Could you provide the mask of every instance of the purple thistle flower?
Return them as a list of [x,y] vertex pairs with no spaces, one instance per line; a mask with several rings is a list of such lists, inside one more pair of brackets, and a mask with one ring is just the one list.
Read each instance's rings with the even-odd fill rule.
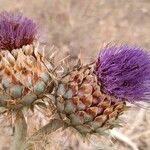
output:
[[103,48],[99,55],[98,60],[96,64],[96,70],[95,70],[104,92],[110,94],[119,98],[127,100],[131,102],[140,101],[149,101],[150,99],[150,55],[145,50],[144,52],[142,48],[136,46],[120,45],[108,45],[104,48]]
[[10,51],[17,48],[21,48],[24,45],[32,44],[37,38],[37,25],[31,20],[23,16],[21,13],[17,12],[9,12],[3,11],[5,12],[0,13],[0,49],[3,50],[10,50]]

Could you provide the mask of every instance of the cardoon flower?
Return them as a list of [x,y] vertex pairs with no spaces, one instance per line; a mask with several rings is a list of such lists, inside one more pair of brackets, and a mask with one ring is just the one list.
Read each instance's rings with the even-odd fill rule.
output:
[[126,108],[126,101],[132,102],[136,101],[140,101],[149,100],[148,96],[150,95],[150,57],[148,53],[141,48],[136,46],[120,45],[107,45],[100,53],[96,62],[96,63],[84,66],[80,63],[63,75],[61,79],[58,82],[58,87],[55,92],[56,97],[55,102],[57,110],[60,116],[64,116],[63,121],[67,121],[68,125],[73,127],[82,134],[93,133],[97,133],[101,134],[104,130],[108,129],[112,129],[118,125],[118,120],[119,116],[123,113]]
[[148,96],[150,96],[150,85],[149,87],[150,79],[150,55],[145,51],[141,48],[136,46],[120,45],[108,45],[104,48],[103,48],[99,55],[98,60],[96,66],[96,73],[98,77],[98,79],[104,92],[129,101],[140,101],[149,100]]
[[44,56],[44,52],[39,51],[39,45],[37,41],[37,25],[31,20],[25,17],[21,13],[11,12],[2,12],[0,15],[0,57],[1,55],[0,64],[0,83],[1,87],[0,92],[0,106],[6,107],[10,109],[19,109],[25,106],[31,106],[39,97],[40,94],[40,98],[44,98],[46,92],[50,92],[53,87],[53,83],[47,70],[53,70],[53,65],[51,61],[48,62]]
[[33,42],[33,41],[37,40],[37,25],[31,20],[23,16],[21,13],[17,12],[2,12],[0,15],[0,49],[3,50],[10,50],[10,51],[14,49],[20,48],[24,45],[32,44]]

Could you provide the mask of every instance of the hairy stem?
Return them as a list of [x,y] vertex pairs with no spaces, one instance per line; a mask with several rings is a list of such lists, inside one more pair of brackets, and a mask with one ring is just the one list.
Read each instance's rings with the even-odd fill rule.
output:
[[30,150],[28,149],[32,150],[34,149],[33,147],[35,142],[41,141],[45,136],[51,133],[64,126],[65,124],[62,120],[58,119],[52,119],[50,122],[40,129],[30,137],[27,139],[23,145],[21,150]]
[[15,122],[14,123],[14,128],[15,126],[14,130],[14,134],[13,141],[11,146],[11,150],[20,150],[22,145],[24,142],[26,138],[27,132],[27,125],[23,114],[22,111],[18,111],[16,114]]

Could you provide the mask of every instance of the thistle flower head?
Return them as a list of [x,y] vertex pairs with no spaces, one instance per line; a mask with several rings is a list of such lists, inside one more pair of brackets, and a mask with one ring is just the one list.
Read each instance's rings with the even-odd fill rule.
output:
[[20,48],[25,45],[32,44],[37,38],[37,25],[31,20],[23,16],[21,13],[17,12],[9,12],[3,11],[5,12],[0,13],[0,49],[3,50],[10,50],[10,51],[17,48]]
[[130,101],[146,101],[150,100],[150,57],[148,53],[141,48],[136,46],[121,45],[108,45],[100,52],[96,66],[96,70],[95,70],[98,77],[98,79],[101,84],[102,88],[104,92],[108,93],[120,98]]

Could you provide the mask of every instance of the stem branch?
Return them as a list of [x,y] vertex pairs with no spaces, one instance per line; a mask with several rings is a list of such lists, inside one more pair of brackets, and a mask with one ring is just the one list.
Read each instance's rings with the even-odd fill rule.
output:
[[64,121],[63,121],[59,119],[52,119],[50,122],[40,129],[25,141],[23,145],[21,150],[33,149],[31,148],[33,147],[35,142],[37,142],[41,140],[47,135],[51,133],[64,126],[65,125]]
[[15,122],[14,123],[14,128],[15,126],[14,131],[15,129],[14,134],[13,141],[11,146],[11,150],[20,150],[21,146],[24,142],[26,138],[27,132],[27,125],[23,114],[22,111],[18,111],[16,114]]

